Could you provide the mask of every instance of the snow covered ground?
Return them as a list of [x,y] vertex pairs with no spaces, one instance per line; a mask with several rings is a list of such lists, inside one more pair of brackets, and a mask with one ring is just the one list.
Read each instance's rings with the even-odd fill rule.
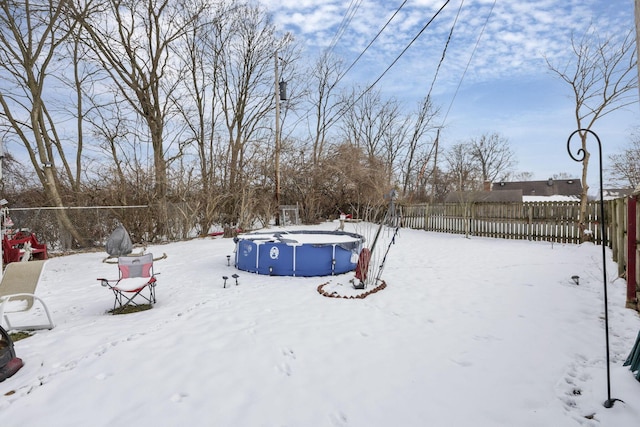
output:
[[[208,238],[151,247],[147,250],[168,258],[156,262],[158,302],[152,310],[117,316],[106,314],[112,305],[112,294],[94,279],[102,276],[117,277],[117,266],[101,262],[106,253],[87,253],[49,259],[36,293],[48,303],[57,326],[15,343],[16,352],[26,366],[0,385],[0,426],[38,427],[43,426],[319,426],[394,426],[555,427],[572,426],[637,427],[640,422],[640,384],[623,364],[640,329],[639,313],[624,308],[626,281],[612,277],[608,284],[611,351],[611,396],[624,401],[607,410],[602,404],[607,398],[601,247],[590,244],[572,245],[476,238],[402,229],[391,251],[383,275],[387,288],[364,299],[323,298],[316,290],[322,282],[347,283],[349,275],[327,278],[268,277],[239,271],[227,265],[227,255],[234,255],[232,239]],[[239,285],[223,288],[222,275],[240,274]],[[364,224],[347,224],[345,231],[361,231]],[[309,229],[336,229],[336,223],[326,223]],[[609,260],[608,272],[615,277],[615,264]],[[570,279],[579,274],[579,287]]]

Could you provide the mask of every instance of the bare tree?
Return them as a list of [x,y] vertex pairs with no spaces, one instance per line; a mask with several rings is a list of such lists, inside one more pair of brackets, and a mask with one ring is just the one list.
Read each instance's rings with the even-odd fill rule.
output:
[[444,161],[447,167],[447,173],[454,189],[458,191],[468,191],[477,189],[479,187],[478,182],[480,175],[476,164],[467,144],[460,143],[453,146],[444,153]]
[[558,180],[575,179],[575,177],[568,173],[564,172],[560,172],[552,175],[551,178],[554,180]]
[[412,121],[410,115],[404,116],[403,117],[397,104],[398,114],[386,128],[385,132],[381,135],[381,140],[383,149],[382,154],[384,161],[387,166],[387,182],[391,185],[395,185],[402,182],[402,174],[404,155],[410,149],[409,145],[409,138],[411,134]]
[[[326,215],[336,214],[335,206],[330,206],[327,212],[327,190],[325,186],[327,181],[326,158],[335,147],[330,136],[330,128],[340,119],[340,107],[343,101],[336,87],[342,73],[342,62],[329,52],[323,52],[308,69],[304,70],[306,78],[300,79],[301,83],[299,90],[302,101],[299,105],[306,110],[300,121],[307,127],[308,137],[297,141],[290,136],[283,139],[281,164],[283,165],[284,189],[285,199],[290,200],[289,204],[300,203],[303,221],[313,222]],[[285,105],[289,110],[290,100]]]
[[[634,0],[634,10],[635,32],[636,48],[636,52],[637,60],[640,56],[640,52],[637,47],[640,43],[640,0]],[[637,77],[640,81],[640,64],[637,64]]]
[[[575,103],[575,118],[577,128],[591,130],[597,120],[615,111],[637,102],[637,94],[636,89],[638,85],[636,48],[634,30],[630,29],[621,36],[612,35],[601,37],[596,28],[591,26],[581,38],[571,37],[572,58],[560,66],[553,64],[547,58],[547,64],[550,70],[571,87]],[[586,213],[588,189],[588,168],[590,155],[587,144],[588,132],[579,132],[584,158],[582,162],[582,188],[580,214],[580,226],[583,230]]]
[[206,232],[213,224],[219,211],[220,202],[224,197],[221,191],[222,175],[215,175],[221,170],[220,147],[216,136],[220,135],[218,127],[219,113],[216,108],[216,94],[219,90],[218,84],[220,65],[222,58],[222,48],[233,37],[230,32],[224,31],[226,19],[233,19],[228,17],[234,6],[225,2],[220,2],[203,11],[184,34],[183,48],[175,52],[180,64],[181,76],[180,80],[181,100],[177,105],[181,118],[185,125],[184,135],[187,143],[193,147],[199,168],[199,196],[196,198],[200,214],[199,221],[201,232]]
[[110,75],[120,94],[134,110],[146,126],[153,151],[153,160],[155,180],[155,197],[162,202],[167,194],[167,165],[165,141],[168,121],[174,114],[175,93],[179,80],[179,75],[172,66],[171,54],[183,36],[189,24],[195,20],[202,7],[185,1],[163,0],[108,0],[98,5],[101,9],[94,9],[82,16],[80,21],[90,38],[91,45],[105,69]]
[[609,156],[609,164],[608,173],[610,180],[614,183],[629,188],[637,188],[640,184],[640,135],[634,134],[630,139],[629,143],[624,147],[621,152],[613,154]]
[[12,153],[3,150],[2,167],[2,177],[1,186],[2,196],[12,200],[13,198],[8,195],[8,191],[12,191],[15,195],[28,193],[32,189],[33,183],[37,181],[35,173],[15,158]]
[[[68,165],[61,134],[58,130],[59,117],[49,106],[55,103],[56,93],[46,83],[53,81],[48,76],[64,74],[63,62],[57,61],[61,52],[61,45],[73,34],[75,21],[64,19],[69,1],[20,1],[0,1],[0,77],[5,83],[0,94],[0,113],[3,129],[9,140],[17,141],[24,146],[37,176],[53,206],[61,207],[65,206],[62,194],[63,185],[57,166],[60,162],[70,184],[75,182],[72,172]],[[56,210],[57,218],[77,243],[82,245],[86,242],[69,218],[65,210]]]
[[320,190],[324,199],[325,211],[337,207],[342,211],[347,212],[351,206],[356,211],[363,205],[367,205],[371,203],[380,203],[383,197],[389,190],[389,185],[385,175],[379,172],[384,167],[384,160],[377,158],[371,157],[364,147],[357,147],[350,142],[333,147],[323,161],[323,168],[324,178]]
[[476,164],[481,178],[483,182],[493,182],[507,175],[515,164],[515,156],[509,145],[508,140],[496,133],[484,134],[478,138],[472,138],[468,144],[468,148],[471,156]]
[[403,130],[397,126],[403,127],[404,123],[401,116],[400,107],[397,101],[393,99],[383,101],[379,91],[367,91],[360,95],[354,90],[343,102],[349,107],[342,118],[342,138],[355,146],[363,149],[371,159],[380,158],[385,158],[384,170],[378,172],[383,174],[390,183],[393,169],[391,162],[402,148],[406,141]]
[[321,157],[325,154],[325,150],[327,141],[327,133],[332,122],[335,117],[335,113],[339,108],[341,104],[336,94],[336,84],[341,74],[342,63],[327,52],[322,54],[309,72],[310,77],[310,82],[308,92],[308,102],[312,107],[314,113],[309,125],[312,142],[311,157],[311,161],[313,165],[317,165]]
[[[412,121],[411,129],[409,130],[406,154],[404,159],[402,172],[403,178],[402,190],[405,196],[409,190],[411,183],[414,182],[416,187],[421,187],[420,182],[424,176],[424,172],[436,145],[430,141],[424,141],[425,137],[428,133],[436,128],[433,124],[434,119],[439,115],[439,109],[434,106],[430,97],[426,96],[421,102],[417,113]],[[431,150],[425,150],[431,142]]]
[[254,177],[246,173],[249,162],[256,156],[266,154],[256,149],[269,144],[274,117],[273,113],[275,105],[274,86],[274,56],[277,52],[285,63],[289,61],[291,38],[290,33],[280,37],[265,10],[261,6],[239,5],[219,29],[229,35],[226,43],[220,45],[221,60],[217,69],[219,82],[215,95],[215,100],[224,132],[226,143],[225,163],[228,173],[225,177],[225,190],[230,197],[226,209],[229,213],[230,219],[249,216],[239,212],[240,202]]
[[[95,161],[95,169],[101,172],[105,170],[106,174],[98,173],[103,178],[110,176],[112,180],[124,184],[130,171],[141,165],[142,155],[135,130],[131,118],[135,116],[126,104],[118,102],[119,98],[115,91],[110,94],[111,98],[107,99],[104,95],[90,96],[89,102],[95,107],[88,110],[84,117],[92,133],[96,147],[100,149],[100,159]],[[122,192],[119,199],[120,204],[127,204],[127,192]],[[110,160],[106,161],[105,156]]]
[[481,175],[477,161],[470,150],[470,143],[461,143],[453,146],[444,153],[444,160],[448,167],[448,171],[447,175],[450,186],[457,190],[456,200],[462,210],[465,237],[469,237],[470,227],[470,223],[469,219],[472,206],[475,202],[475,198],[471,192],[480,189],[479,178]]
[[59,54],[61,58],[69,58],[71,63],[70,72],[64,72],[56,73],[55,78],[68,88],[73,97],[64,98],[60,103],[64,114],[75,119],[75,162],[74,167],[63,159],[63,166],[69,179],[71,188],[74,193],[82,196],[86,195],[82,187],[83,173],[86,169],[85,146],[91,138],[87,138],[87,116],[101,107],[92,103],[91,94],[91,88],[101,85],[101,80],[106,77],[106,73],[92,61],[91,52],[83,41],[82,26],[74,24],[74,15],[67,13],[65,17],[72,32],[61,47],[63,48]]
[[534,173],[529,171],[523,171],[512,174],[511,179],[515,181],[530,181],[534,178]]

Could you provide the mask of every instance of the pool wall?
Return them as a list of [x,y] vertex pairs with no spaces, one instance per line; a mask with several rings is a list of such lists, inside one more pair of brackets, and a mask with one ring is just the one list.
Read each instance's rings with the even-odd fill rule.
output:
[[[339,231],[303,231],[254,233],[238,236],[236,242],[235,264],[238,269],[265,275],[288,276],[325,276],[346,273],[355,269],[364,238],[358,234]],[[313,242],[315,237],[322,237],[323,242]],[[326,242],[335,238],[333,242]]]

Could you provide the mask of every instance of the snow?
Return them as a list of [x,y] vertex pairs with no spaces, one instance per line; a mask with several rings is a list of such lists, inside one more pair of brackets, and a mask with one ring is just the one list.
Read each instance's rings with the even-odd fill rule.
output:
[[578,196],[554,195],[552,196],[534,196],[522,195],[523,202],[576,202],[580,201],[580,197]]
[[[282,241],[290,245],[303,244],[335,244],[359,242],[361,238],[353,234],[345,234],[341,232],[333,230],[329,230],[325,233],[304,233],[304,228],[295,232],[288,232],[275,230],[272,232],[265,232],[247,233],[239,235],[238,238],[255,241],[258,244],[265,242],[271,242]],[[309,230],[313,232],[315,230]]]
[[[205,238],[147,248],[157,256],[166,253],[168,258],[156,262],[158,303],[149,311],[115,316],[106,313],[113,305],[112,295],[93,278],[117,276],[117,266],[101,262],[106,253],[85,253],[49,259],[36,293],[47,302],[57,326],[15,343],[16,352],[26,365],[12,377],[0,383],[0,425],[5,426],[251,426],[437,426],[512,427],[568,426],[635,427],[640,421],[640,384],[622,363],[631,350],[640,327],[639,313],[624,308],[626,281],[615,277],[616,264],[607,259],[612,398],[623,399],[607,410],[602,404],[607,398],[606,365],[601,247],[588,243],[577,245],[478,238],[401,229],[382,275],[388,287],[363,299],[326,298],[316,291],[321,283],[346,284],[351,276],[305,278],[260,276],[236,270],[226,264],[235,247],[231,239]],[[223,287],[222,275],[239,274],[239,285]],[[345,231],[361,232],[365,224],[347,224]],[[335,229],[337,223],[325,223],[312,229]],[[579,286],[570,277],[580,275]]]

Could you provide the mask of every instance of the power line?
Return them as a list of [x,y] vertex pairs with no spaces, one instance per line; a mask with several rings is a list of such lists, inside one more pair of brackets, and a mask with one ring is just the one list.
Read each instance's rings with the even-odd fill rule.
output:
[[354,106],[362,97],[374,87],[399,60],[420,36],[442,11],[448,4],[451,0],[446,0],[446,1],[431,18],[397,56],[372,84],[367,87],[356,99],[338,111],[322,128],[323,132],[330,124],[339,119],[345,114],[347,110]]
[[462,0],[459,8],[453,23],[450,30],[448,37],[443,50],[441,58],[439,62],[428,92],[426,97],[429,99],[436,81],[439,74],[439,71],[445,59],[446,53],[454,31],[457,22],[464,4],[464,0]]
[[341,80],[353,67],[360,59],[369,48],[378,38],[404,6],[408,0],[405,0],[395,11],[392,15],[384,25],[378,32],[375,36],[364,49],[351,64],[337,79],[332,85],[331,88],[335,87]]
[[346,12],[328,48],[328,52],[332,51],[348,27],[356,13],[362,1],[363,0],[351,0]]
[[[437,159],[440,129],[444,127],[447,118],[460,87],[477,49],[483,34],[486,28],[495,6],[497,0],[494,0],[477,40],[458,84],[441,124],[438,128],[436,139],[432,151],[435,150],[435,154],[433,170],[433,179],[432,200],[436,183]],[[460,8],[462,8],[462,3]]]
[[[437,80],[441,66],[445,59],[447,50],[464,3],[464,0],[462,0],[459,7],[455,18],[450,30],[447,40],[443,49],[442,55],[437,67],[428,92],[427,95],[427,103],[431,98],[431,94]],[[434,187],[436,175],[435,170],[437,167],[437,161],[439,140],[440,130],[442,126],[438,127],[435,140],[428,154],[427,159],[419,174],[418,181],[420,180],[427,166],[428,160],[435,152],[434,159],[434,170],[433,174],[434,182]],[[433,190],[432,192],[432,199],[433,197]]]
[[[338,76],[335,82],[330,86],[329,90],[333,89],[342,79],[355,65],[388,26],[391,22],[409,0],[404,0],[402,4],[398,7],[372,40],[368,44],[347,69]],[[352,0],[344,17],[326,53],[330,53],[337,43],[337,42],[352,19],[361,2],[354,6],[353,10],[350,14],[354,1]],[[298,123],[308,117],[309,111],[308,111],[295,122]],[[322,131],[326,129],[327,126],[323,126]]]
[[488,24],[490,18],[493,12],[497,0],[494,0],[488,15],[484,23],[482,28],[465,68],[458,84],[455,91],[442,123],[443,127],[450,111],[460,88],[464,78],[470,66],[472,60],[475,54],[481,39],[486,28]]

